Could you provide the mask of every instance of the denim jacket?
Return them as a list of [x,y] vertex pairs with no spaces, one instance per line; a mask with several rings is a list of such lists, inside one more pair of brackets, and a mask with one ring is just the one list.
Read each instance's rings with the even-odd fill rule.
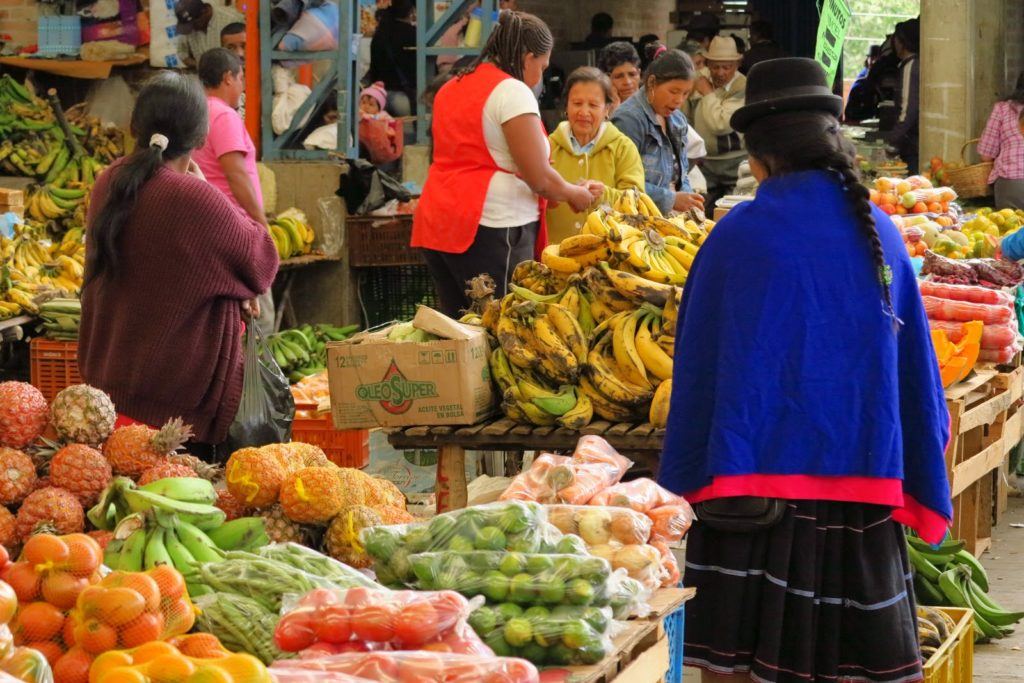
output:
[[686,141],[689,125],[682,112],[676,110],[667,119],[668,130],[679,151],[679,170],[680,187],[674,191],[671,184],[675,173],[676,158],[670,141],[663,131],[648,100],[645,87],[641,87],[637,92],[618,107],[612,116],[612,122],[635,143],[640,154],[645,174],[645,190],[664,214],[673,209],[675,191],[692,192],[688,176],[688,161],[686,155]]

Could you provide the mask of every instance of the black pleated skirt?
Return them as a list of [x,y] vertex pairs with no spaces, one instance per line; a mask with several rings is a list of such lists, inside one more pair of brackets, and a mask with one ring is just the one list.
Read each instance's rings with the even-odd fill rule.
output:
[[891,508],[866,504],[825,501],[790,501],[783,519],[771,529],[753,534],[720,533],[696,521],[687,537],[684,585],[697,588],[697,595],[686,607],[684,656],[686,664],[719,673],[749,673],[752,680],[774,683],[821,681],[902,683],[922,680],[912,583],[902,527],[891,519]]

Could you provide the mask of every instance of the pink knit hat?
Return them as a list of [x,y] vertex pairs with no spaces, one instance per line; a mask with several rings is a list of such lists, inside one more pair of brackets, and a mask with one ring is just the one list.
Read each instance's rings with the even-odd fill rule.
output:
[[384,111],[386,107],[387,94],[383,82],[377,81],[372,84],[361,91],[360,98],[364,96],[369,96],[378,102],[381,111]]

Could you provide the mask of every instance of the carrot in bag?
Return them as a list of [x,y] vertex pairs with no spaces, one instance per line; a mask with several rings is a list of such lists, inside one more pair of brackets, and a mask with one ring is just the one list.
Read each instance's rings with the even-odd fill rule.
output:
[[544,503],[551,503],[556,502],[554,490],[548,482],[548,475],[555,468],[570,463],[572,458],[547,453],[543,453],[535,458],[530,468],[517,475],[498,499],[502,501],[513,500],[534,501]]
[[594,497],[589,504],[598,505],[607,505],[619,507],[628,507],[636,511],[646,513],[655,508],[665,505],[678,505],[683,499],[665,489],[649,478],[642,478],[633,481],[619,483],[609,487]]
[[652,534],[652,540],[668,543],[676,543],[681,540],[691,526],[694,517],[691,507],[681,498],[679,504],[663,505],[647,512],[648,517],[653,521]]

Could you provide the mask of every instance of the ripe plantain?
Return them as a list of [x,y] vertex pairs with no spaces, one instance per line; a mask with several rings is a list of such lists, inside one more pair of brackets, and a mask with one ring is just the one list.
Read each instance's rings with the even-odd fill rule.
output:
[[669,414],[671,395],[672,379],[668,378],[659,385],[653,397],[649,411],[649,420],[654,427],[663,428],[667,425],[667,421]]

